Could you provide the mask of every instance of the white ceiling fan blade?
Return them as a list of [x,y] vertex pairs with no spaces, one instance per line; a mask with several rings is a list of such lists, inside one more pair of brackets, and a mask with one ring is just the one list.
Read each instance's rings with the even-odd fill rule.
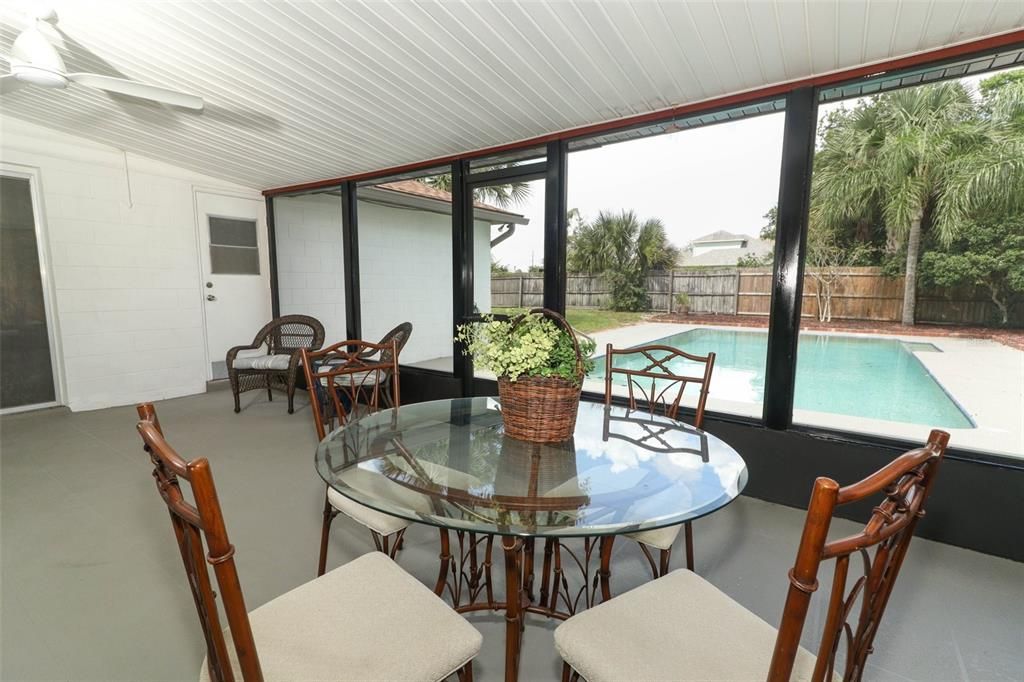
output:
[[17,89],[25,85],[25,82],[20,80],[12,74],[11,74],[0,77],[0,93],[6,93]]
[[201,97],[180,92],[159,86],[155,86],[135,81],[97,74],[87,73],[68,73],[65,77],[79,84],[108,91],[195,110],[203,110],[204,103]]

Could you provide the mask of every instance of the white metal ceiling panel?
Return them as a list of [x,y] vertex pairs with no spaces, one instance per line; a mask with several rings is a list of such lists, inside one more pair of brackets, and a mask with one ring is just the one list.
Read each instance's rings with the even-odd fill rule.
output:
[[[51,36],[70,69],[135,79],[202,95],[207,105],[201,114],[73,86],[64,91],[27,87],[2,95],[0,112],[251,187],[266,188],[364,172],[500,145],[581,126],[851,67],[1016,29],[1024,26],[1024,0],[750,0],[634,2],[494,0],[399,0],[394,2],[266,0],[181,0],[173,2],[105,0],[54,0],[60,22]],[[36,0],[13,0],[0,3],[0,54],[8,54]]]

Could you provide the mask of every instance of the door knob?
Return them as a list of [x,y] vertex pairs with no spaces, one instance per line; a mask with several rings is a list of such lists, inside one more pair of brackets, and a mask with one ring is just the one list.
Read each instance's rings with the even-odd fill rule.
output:
[[208,294],[206,297],[206,300],[209,301],[214,301],[216,300],[216,296],[212,294]]

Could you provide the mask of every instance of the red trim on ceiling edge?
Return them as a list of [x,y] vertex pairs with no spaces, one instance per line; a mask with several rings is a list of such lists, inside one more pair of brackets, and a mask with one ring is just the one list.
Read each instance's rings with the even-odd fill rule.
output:
[[903,69],[1003,47],[1024,43],[1024,29],[1021,29],[920,53],[804,79],[779,84],[675,107],[556,132],[520,141],[369,172],[264,190],[261,194],[268,196],[334,186],[346,181],[356,181],[430,168],[466,158],[473,158],[545,144],[549,142],[599,133],[662,120],[682,115],[755,101],[781,94],[806,86],[825,86],[890,71]]

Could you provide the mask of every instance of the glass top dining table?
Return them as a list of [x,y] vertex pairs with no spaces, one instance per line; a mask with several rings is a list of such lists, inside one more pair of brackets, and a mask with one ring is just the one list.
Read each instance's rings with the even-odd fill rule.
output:
[[[516,680],[525,611],[565,619],[581,607],[595,604],[598,583],[604,600],[610,598],[610,552],[614,536],[682,524],[721,509],[738,496],[748,482],[745,461],[732,447],[714,435],[651,411],[587,402],[580,403],[573,438],[560,444],[519,441],[504,434],[500,401],[491,397],[472,397],[411,404],[362,416],[329,434],[317,447],[316,469],[327,485],[354,501],[381,512],[439,528],[441,539],[441,569],[435,590],[461,612],[502,609],[506,616],[506,680]],[[497,537],[505,556],[504,600],[495,595],[491,578],[491,551]],[[570,551],[583,574],[583,592],[569,592],[561,566],[561,553]],[[544,561],[539,598],[534,594],[534,542],[544,542]],[[590,556],[600,556],[601,570],[590,574]],[[567,548],[569,538],[582,538],[583,548]],[[450,533],[458,539],[458,556],[450,546]]]
[[732,447],[711,434],[659,414],[590,402],[580,403],[574,437],[564,443],[532,443],[505,436],[497,398],[475,397],[412,404],[364,416],[329,434],[318,446],[316,468],[326,483],[345,496],[378,511],[425,524],[478,533],[527,537],[616,535],[676,525],[712,512],[728,504],[742,491],[748,478],[745,462]]

